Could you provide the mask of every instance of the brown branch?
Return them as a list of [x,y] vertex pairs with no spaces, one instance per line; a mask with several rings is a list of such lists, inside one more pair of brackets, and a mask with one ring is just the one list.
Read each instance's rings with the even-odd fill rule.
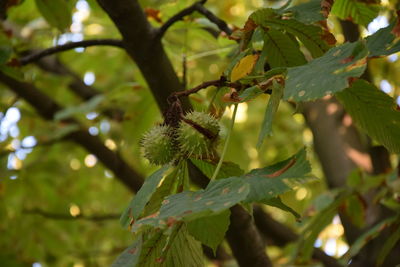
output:
[[201,0],[203,1],[196,2],[190,6],[182,10],[170,18],[158,29],[156,34],[156,38],[162,38],[163,36],[170,26],[171,26],[176,22],[182,20],[184,17],[189,15],[196,11],[197,7],[197,5],[202,5],[208,0]]
[[[143,183],[143,177],[129,166],[118,153],[108,149],[98,137],[90,135],[87,130],[82,128],[67,135],[67,138],[77,143],[93,154],[108,168],[114,173],[116,177],[130,189],[133,191],[138,191]],[[55,101],[35,87],[35,86],[29,83],[19,81],[1,72],[0,73],[0,82],[8,86],[10,90],[14,91],[17,95],[25,100],[36,109],[37,112],[44,118],[48,120],[52,120],[55,114],[62,109]],[[69,123],[74,123],[79,125],[79,123],[73,119],[67,119],[62,122]]]
[[[168,98],[173,92],[182,91],[183,87],[174,70],[171,63],[165,53],[160,38],[153,38],[156,31],[149,23],[137,0],[97,0],[100,5],[114,22],[123,37],[125,47],[127,52],[137,64],[149,86],[162,112],[169,107]],[[255,230],[254,223],[241,216],[232,216],[231,224],[234,225],[244,226],[236,232],[242,233],[235,242],[235,248],[236,252],[239,250],[247,252],[252,256],[258,255],[257,259],[261,262],[266,262],[268,267],[269,259],[265,252],[265,246],[259,246],[257,241],[261,237]],[[186,112],[192,108],[188,100],[185,97],[183,104],[183,108]],[[192,170],[190,175],[202,173],[197,170]],[[249,266],[249,263],[240,262],[240,266]],[[204,180],[200,178],[191,176],[191,179]],[[246,233],[251,233],[251,235],[246,235]]]
[[226,22],[219,18],[210,11],[203,6],[202,5],[198,5],[197,11],[202,14],[209,20],[218,26],[219,29],[224,32],[228,35],[231,35],[233,31],[230,29]]
[[156,34],[156,38],[162,38],[165,33],[168,29],[170,27],[176,22],[182,20],[184,17],[189,15],[196,11],[200,13],[205,16],[208,20],[215,24],[220,30],[220,31],[224,32],[228,35],[229,35],[233,32],[232,31],[228,26],[225,21],[224,21],[216,16],[210,11],[206,8],[204,6],[207,0],[204,0],[196,2],[195,3],[188,7],[182,10],[170,18],[157,30]]
[[[168,108],[167,97],[175,91],[181,91],[183,87],[175,72],[173,67],[165,52],[160,39],[154,38],[156,31],[149,23],[138,1],[134,0],[119,0],[115,1],[105,0],[97,0],[97,1],[114,23],[120,32],[123,38],[124,46],[127,52],[139,68],[162,112]],[[189,109],[192,107],[187,99],[183,103],[185,109]]]
[[97,221],[114,220],[119,219],[121,215],[119,214],[114,214],[96,215],[86,216],[88,215],[83,215],[82,213],[76,216],[73,216],[69,214],[54,213],[46,211],[36,208],[37,209],[27,210],[22,211],[26,214],[34,214],[39,215],[46,218],[58,220],[80,220]]
[[33,54],[31,54],[20,59],[19,61],[21,65],[25,65],[31,63],[40,59],[47,56],[57,53],[69,50],[76,48],[82,47],[84,48],[92,46],[113,46],[121,48],[124,48],[122,40],[110,39],[95,39],[93,40],[86,40],[75,42],[71,42],[64,44],[45,49]]
[[244,267],[250,266],[255,267],[268,267],[273,265],[265,252],[265,245],[253,221],[252,216],[239,205],[235,205],[230,209],[231,213],[231,222],[226,237],[239,266]]

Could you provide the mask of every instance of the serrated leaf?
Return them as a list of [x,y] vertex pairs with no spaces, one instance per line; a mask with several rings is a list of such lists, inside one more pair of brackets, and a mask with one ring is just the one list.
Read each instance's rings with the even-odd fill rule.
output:
[[400,39],[395,36],[392,31],[397,22],[393,22],[388,26],[379,30],[372,35],[368,36],[366,39],[366,46],[370,52],[370,56],[384,56],[392,54],[400,51]]
[[[217,179],[227,178],[229,177],[236,176],[240,176],[244,174],[244,172],[240,167],[240,166],[232,162],[223,162],[221,167],[216,178]],[[217,163],[210,163],[212,162],[196,159],[190,159],[194,165],[200,169],[202,173],[208,177],[209,178],[211,178],[214,173]]]
[[234,67],[231,72],[230,77],[231,82],[234,82],[246,76],[251,73],[256,63],[259,56],[260,55],[255,54],[253,55],[248,55],[239,60],[239,61]]
[[233,58],[226,69],[225,68],[224,75],[226,77],[230,77],[233,69],[238,63],[240,60],[250,53],[250,49],[246,49],[235,56]]
[[396,153],[400,153],[400,111],[396,109],[396,105],[393,98],[378,89],[373,85],[363,80],[358,80],[351,85],[353,86],[336,95],[344,106],[346,110],[367,134],[381,143],[392,152]]
[[305,261],[309,260],[312,254],[314,248],[314,244],[320,232],[330,223],[331,223],[334,217],[337,213],[339,207],[347,197],[349,193],[345,192],[338,196],[335,200],[318,213],[312,217],[306,227],[302,232],[301,237],[297,245],[297,252],[301,258]]
[[307,101],[323,97],[330,94],[335,93],[344,89],[349,85],[349,78],[361,76],[366,67],[366,62],[367,50],[362,42],[355,42],[353,43],[347,43],[331,49],[323,56],[312,61],[305,65],[297,67],[289,68],[286,79],[284,95],[284,100]]
[[[144,241],[139,263],[136,265],[142,267],[152,267],[156,266],[163,267],[183,267],[190,266],[197,267],[204,266],[204,261],[200,242],[194,239],[188,232],[185,224],[180,224],[175,227],[170,234],[166,234],[161,231],[152,232],[148,237],[146,241]],[[134,267],[133,265],[128,267]]]
[[321,10],[321,0],[310,0],[309,2],[303,3],[281,10],[278,11],[286,17],[292,18],[297,20],[303,23],[310,24],[319,21],[325,20],[325,17],[322,15]]
[[347,262],[353,257],[358,254],[361,249],[369,242],[377,237],[380,233],[382,231],[386,228],[392,225],[398,219],[397,216],[393,216],[383,220],[365,232],[360,236],[357,239],[352,245],[349,249],[342,257],[343,262]]
[[351,221],[354,225],[361,229],[365,225],[366,213],[366,209],[365,205],[361,196],[357,194],[353,194],[347,198],[345,202],[344,201],[345,206],[344,210]]
[[306,153],[305,149],[301,149],[297,154],[286,160],[264,168],[251,170],[251,172],[243,176],[250,185],[250,191],[245,201],[246,202],[253,202],[264,201],[278,196],[279,195],[291,190],[294,186],[302,183],[311,177],[307,175],[311,170],[310,164],[306,159]]
[[384,261],[387,256],[390,252],[395,246],[400,239],[400,225],[396,225],[398,226],[394,228],[397,229],[391,234],[383,245],[383,246],[378,255],[377,259],[376,266],[383,266]]
[[378,15],[379,11],[379,6],[374,4],[370,4],[355,0],[336,0],[332,6],[331,13],[337,16],[342,19],[349,19],[354,22],[361,25],[366,26]]
[[295,43],[294,44],[295,40],[293,40],[286,34],[278,30],[270,29],[264,32],[264,43],[263,52],[265,49],[267,57],[266,59],[271,68],[282,67],[290,67],[302,65],[307,62],[303,54]]
[[146,205],[144,210],[143,212],[143,216],[147,216],[154,213],[159,210],[159,209],[164,198],[176,192],[177,187],[179,180],[178,178],[177,180],[177,168],[174,169],[174,170],[163,179],[161,184],[152,195],[150,199]]
[[125,249],[123,253],[119,255],[117,259],[115,260],[111,266],[112,267],[134,267],[138,263],[140,255],[141,255],[142,243],[142,238],[140,235],[133,243],[133,244],[126,249]]
[[276,198],[272,198],[262,201],[261,203],[283,210],[283,211],[291,213],[296,219],[299,219],[301,216],[294,210],[290,207],[283,203],[280,197],[274,197]]
[[1,44],[0,47],[0,65],[2,65],[6,63],[10,57],[13,51],[11,46],[7,44]]
[[135,196],[131,201],[131,202],[122,215],[121,214],[120,222],[123,227],[127,227],[129,224],[131,219],[137,219],[141,214],[152,195],[156,190],[158,185],[163,177],[165,172],[169,169],[170,165],[166,165],[161,168],[152,174],[147,178],[142,186]]
[[236,177],[223,179],[210,182],[206,188],[195,192],[187,191],[167,197],[163,202],[159,212],[151,216],[139,220],[132,226],[132,232],[136,231],[145,225],[150,225],[154,227],[163,228],[170,227],[183,220],[187,222],[202,217],[221,212],[244,200],[249,192],[249,186],[244,179]]
[[[265,90],[271,88],[267,88],[261,89],[261,85],[256,85],[254,86],[248,87],[241,91],[239,95],[240,103],[250,101],[259,96],[265,93]],[[267,81],[274,76],[279,75],[284,75],[286,72],[286,68],[274,68],[264,73],[261,77],[261,78],[260,82]]]
[[205,217],[197,219],[188,223],[187,226],[189,232],[192,236],[203,244],[211,248],[215,253],[218,246],[224,239],[225,233],[228,229],[230,222],[230,210],[226,210],[219,214]]
[[42,15],[51,26],[58,28],[62,32],[69,28],[72,22],[72,11],[68,4],[66,0],[35,0],[38,9]]
[[285,20],[281,18],[281,15],[277,14],[275,10],[268,8],[263,8],[265,9],[260,9],[251,14],[250,17],[256,24],[264,27],[287,31],[289,33],[297,37],[304,45],[310,52],[313,57],[316,58],[323,55],[329,48],[329,45],[325,42],[323,38],[324,33],[321,27],[312,25],[308,25],[294,19],[289,19]]
[[260,133],[258,138],[257,147],[258,148],[263,144],[264,138],[272,133],[272,124],[273,118],[278,109],[281,98],[282,100],[283,92],[283,86],[273,81],[273,86],[272,93],[269,99],[268,105],[267,106],[262,124]]

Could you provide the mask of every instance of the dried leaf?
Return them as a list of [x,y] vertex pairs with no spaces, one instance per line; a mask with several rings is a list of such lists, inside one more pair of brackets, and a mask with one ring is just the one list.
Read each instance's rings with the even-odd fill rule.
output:
[[246,76],[251,73],[259,57],[258,53],[253,55],[248,55],[242,58],[234,67],[231,73],[231,82],[234,82]]

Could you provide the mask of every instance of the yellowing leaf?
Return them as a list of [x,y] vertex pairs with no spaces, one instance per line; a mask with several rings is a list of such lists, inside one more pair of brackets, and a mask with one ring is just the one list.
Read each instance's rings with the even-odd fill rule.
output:
[[231,82],[234,82],[246,76],[251,73],[259,57],[259,55],[248,55],[244,57],[234,66],[234,67],[231,73]]

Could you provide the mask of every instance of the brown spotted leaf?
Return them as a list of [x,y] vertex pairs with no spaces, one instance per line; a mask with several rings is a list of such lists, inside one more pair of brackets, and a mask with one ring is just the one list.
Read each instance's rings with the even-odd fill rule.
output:
[[217,214],[244,200],[249,192],[249,185],[244,178],[232,177],[225,179],[217,180],[210,183],[204,190],[200,190],[195,192],[191,191],[187,191],[167,197],[160,209],[160,212],[158,216],[150,218],[144,218],[136,221],[132,227],[132,232],[138,231],[142,226],[147,225],[159,228],[165,228],[173,226],[182,221],[188,222],[200,218],[214,214]]
[[349,77],[360,77],[366,68],[366,62],[367,50],[365,46],[362,42],[356,42],[352,43],[347,43],[331,49],[323,56],[312,61],[305,65],[297,67],[289,68],[286,80],[284,95],[284,100],[302,101],[306,101],[324,97],[324,96],[338,92],[349,86]]
[[244,202],[265,202],[265,201],[276,197],[284,193],[293,189],[293,187],[307,181],[312,178],[309,174],[311,170],[310,165],[306,158],[306,150],[302,149],[297,154],[286,160],[264,168],[251,170],[251,172],[243,176],[250,185],[250,192]]

